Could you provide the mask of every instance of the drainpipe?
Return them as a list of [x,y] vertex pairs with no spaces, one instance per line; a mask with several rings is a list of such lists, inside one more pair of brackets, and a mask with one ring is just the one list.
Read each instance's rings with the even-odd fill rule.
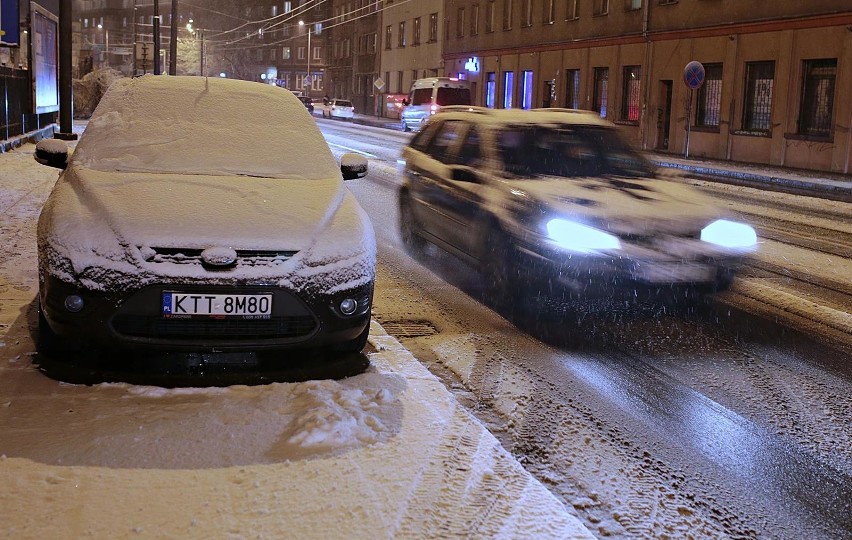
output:
[[651,44],[648,35],[649,28],[650,6],[651,0],[643,0],[643,11],[642,34],[645,44],[645,62],[646,82],[643,93],[643,105],[640,125],[641,145],[641,149],[648,149],[648,108],[650,88],[652,79],[652,73],[651,65],[652,57]]

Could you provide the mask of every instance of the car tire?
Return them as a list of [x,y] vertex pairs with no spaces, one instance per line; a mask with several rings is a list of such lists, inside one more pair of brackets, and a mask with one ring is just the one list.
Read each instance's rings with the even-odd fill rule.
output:
[[411,198],[407,191],[400,194],[399,207],[400,233],[403,245],[407,253],[416,258],[422,256],[426,249],[427,242],[420,234],[421,228],[413,212]]
[[488,227],[485,243],[485,252],[480,264],[484,282],[483,299],[487,305],[499,311],[503,311],[514,308],[517,301],[522,299],[522,288],[517,273],[516,251],[508,235],[504,233],[496,222],[492,222]]

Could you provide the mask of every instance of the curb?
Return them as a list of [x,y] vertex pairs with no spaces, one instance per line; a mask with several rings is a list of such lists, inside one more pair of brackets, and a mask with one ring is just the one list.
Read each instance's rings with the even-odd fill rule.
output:
[[53,123],[46,127],[17,136],[10,139],[0,141],[0,153],[7,152],[26,143],[36,143],[41,140],[52,136],[59,129],[57,124]]

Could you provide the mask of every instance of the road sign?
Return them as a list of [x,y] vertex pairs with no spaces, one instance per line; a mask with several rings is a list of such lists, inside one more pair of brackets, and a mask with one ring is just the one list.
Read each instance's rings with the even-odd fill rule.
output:
[[684,82],[689,89],[696,90],[702,86],[705,80],[705,70],[703,65],[697,61],[691,61],[685,66],[683,76]]
[[309,74],[304,77],[303,84],[303,88],[310,88],[312,83],[312,78]]
[[376,89],[380,92],[384,89],[385,85],[384,81],[381,77],[377,77],[374,82],[374,85]]

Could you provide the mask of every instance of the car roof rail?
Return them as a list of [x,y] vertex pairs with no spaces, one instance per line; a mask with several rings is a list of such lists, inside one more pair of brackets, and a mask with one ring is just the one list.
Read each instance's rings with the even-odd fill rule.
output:
[[485,107],[469,105],[450,105],[446,106],[442,106],[437,112],[469,112],[483,114],[489,114],[493,110]]

